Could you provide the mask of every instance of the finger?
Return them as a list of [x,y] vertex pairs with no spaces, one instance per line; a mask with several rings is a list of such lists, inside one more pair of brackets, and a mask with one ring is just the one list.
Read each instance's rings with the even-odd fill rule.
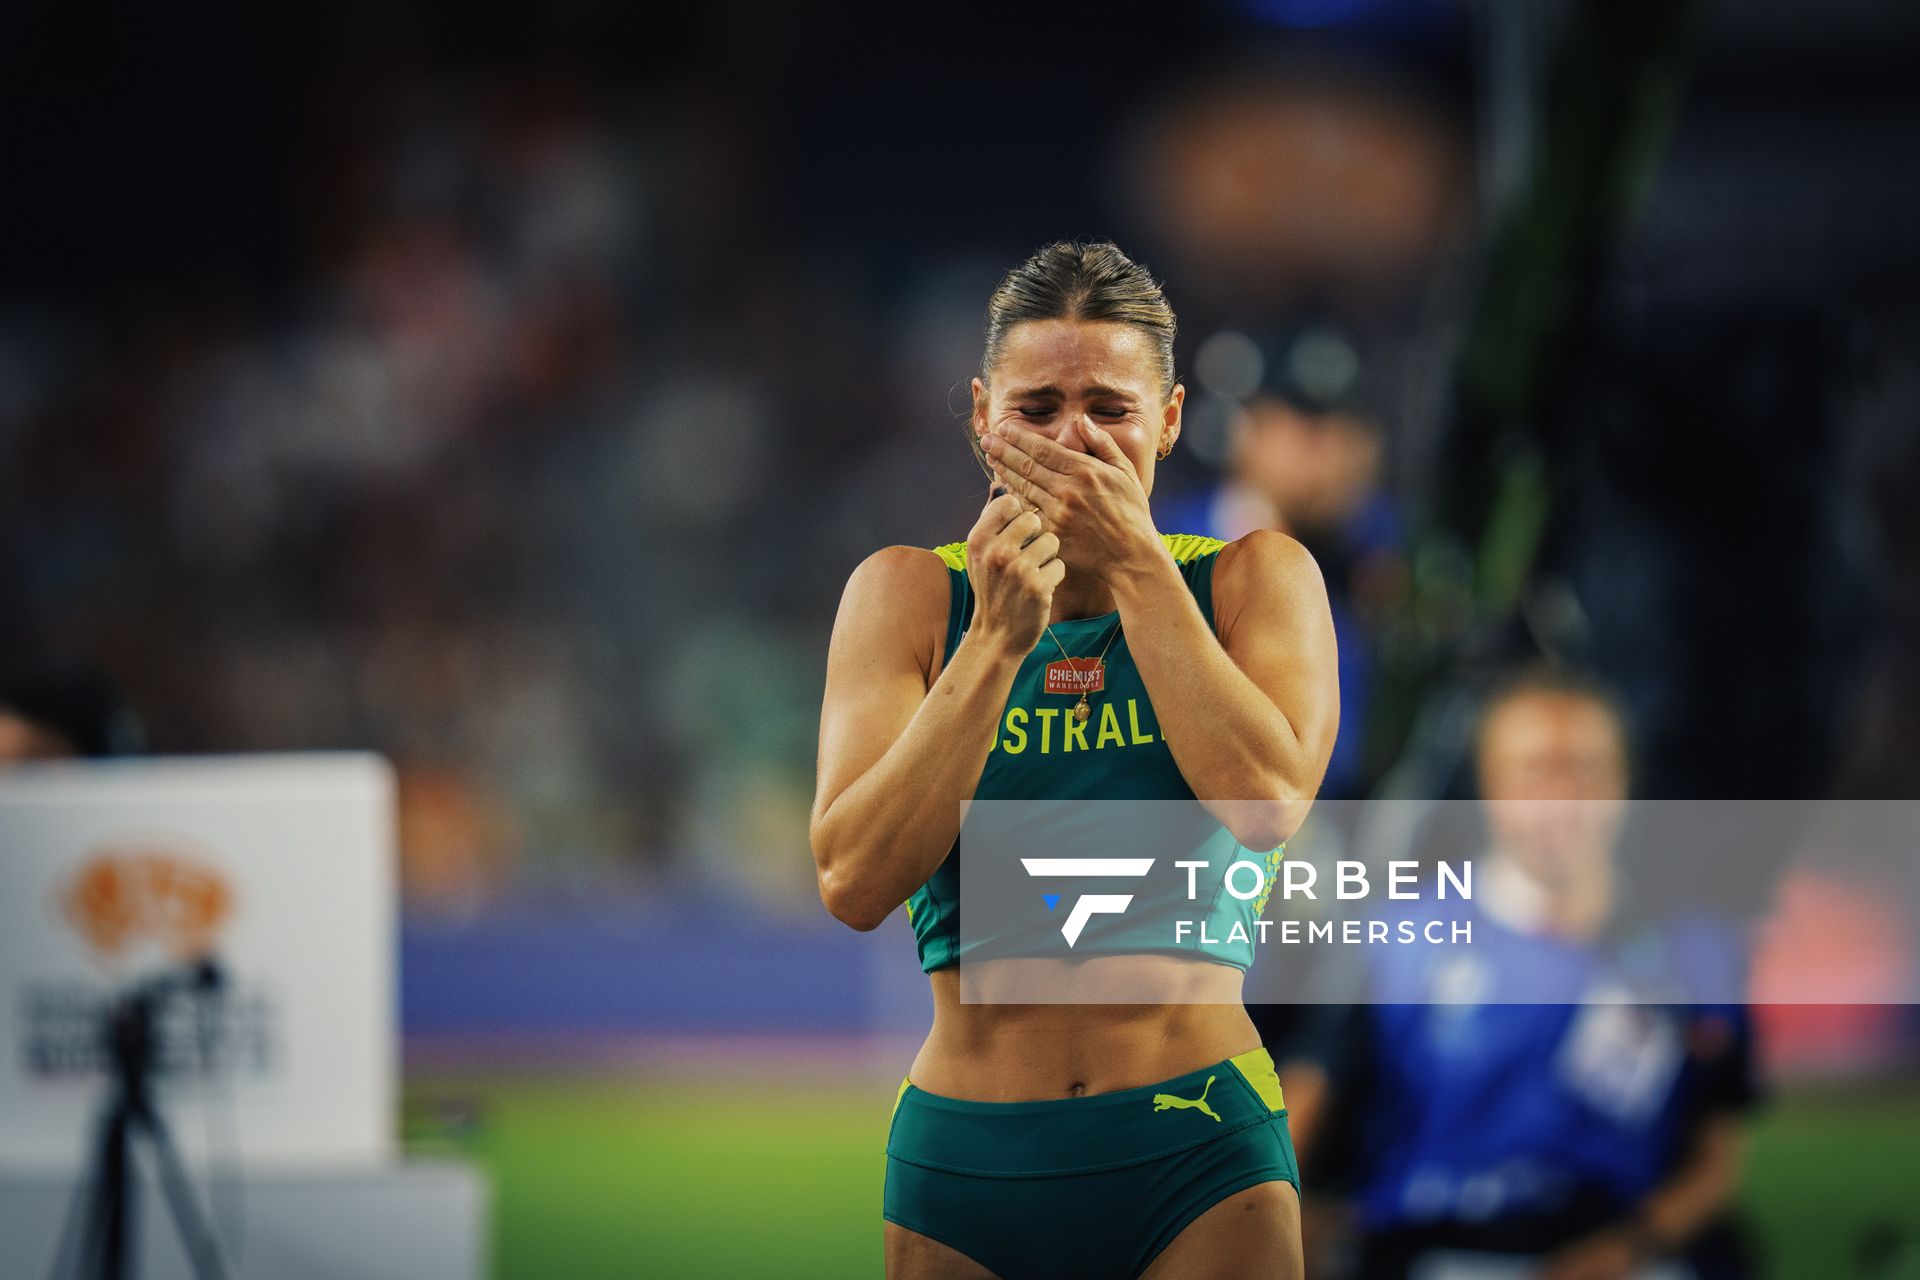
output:
[[[1020,431],[1019,443],[997,432],[988,436],[987,449],[990,461],[997,463],[1004,474],[1025,478],[1050,491],[1056,491],[1066,475],[1059,467],[1049,465],[1049,459],[1056,461],[1081,456],[1056,444],[1039,434],[1009,425],[1001,431]],[[1018,492],[1018,486],[1011,486]]]
[[1081,426],[1082,437],[1087,441],[1091,454],[1104,462],[1132,472],[1132,465],[1111,435],[1098,425],[1084,422]]
[[985,505],[975,525],[975,529],[988,536],[998,534],[1014,519],[1027,512],[1030,505],[1011,492],[1001,491]]
[[1053,513],[1057,500],[1056,496],[1034,480],[1009,471],[996,461],[994,467],[996,476],[1018,497],[1031,506],[1038,509],[1043,515]]
[[1024,509],[1019,503],[1016,495],[1004,484],[996,483],[992,488],[989,499],[982,509],[982,517],[1004,510],[1011,501],[1015,514]]
[[1024,511],[1007,524],[998,536],[1014,541],[1022,548],[1030,542],[1045,528],[1042,519],[1035,511]]
[[1057,557],[1043,563],[1038,570],[1041,582],[1050,589],[1057,588],[1064,577],[1066,570],[1065,562]]
[[1015,495],[1003,492],[988,501],[967,536],[967,543],[975,556],[1000,534],[1011,521],[1026,513],[1029,505]]
[[[992,459],[999,474],[1012,479],[1022,480],[1050,492],[1058,492],[1067,479],[1066,475],[1042,464],[1034,457],[1011,445],[1003,445],[999,454]],[[1020,485],[1010,484],[1016,493],[1020,491]]]
[[[1010,421],[997,427],[996,432],[1006,446],[1034,459],[1038,467],[1044,467],[1058,474],[1067,473],[1079,466],[1085,455],[1065,446],[1043,434]],[[1015,461],[1016,468],[1022,464]]]
[[1020,561],[1033,566],[1042,566],[1057,556],[1060,544],[1058,536],[1050,531],[1042,531],[1034,536],[1022,549],[1019,556]]

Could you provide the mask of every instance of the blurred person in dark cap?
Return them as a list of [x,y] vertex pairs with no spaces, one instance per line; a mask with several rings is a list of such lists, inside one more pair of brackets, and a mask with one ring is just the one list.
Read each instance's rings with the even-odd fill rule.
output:
[[97,758],[134,754],[142,749],[144,735],[139,720],[110,678],[77,662],[37,661],[0,671],[0,769],[29,761],[75,758]]
[[1279,327],[1221,331],[1198,348],[1195,376],[1214,393],[1238,403],[1228,440],[1227,473],[1216,487],[1187,500],[1190,507],[1175,521],[1231,541],[1258,527],[1283,530],[1307,546],[1325,576],[1340,644],[1339,673],[1342,723],[1321,795],[1330,799],[1363,796],[1369,785],[1362,742],[1377,659],[1377,634],[1406,591],[1405,529],[1395,500],[1383,485],[1384,444],[1380,387],[1358,336],[1332,320],[1310,318]]

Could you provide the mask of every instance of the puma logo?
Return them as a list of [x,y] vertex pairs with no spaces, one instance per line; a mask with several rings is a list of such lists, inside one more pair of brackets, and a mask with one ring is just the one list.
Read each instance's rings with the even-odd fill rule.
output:
[[1207,1094],[1217,1077],[1210,1075],[1200,1097],[1193,1099],[1187,1099],[1164,1093],[1154,1095],[1152,1100],[1154,1112],[1159,1112],[1172,1109],[1195,1108],[1218,1122],[1222,1119],[1206,1102]]

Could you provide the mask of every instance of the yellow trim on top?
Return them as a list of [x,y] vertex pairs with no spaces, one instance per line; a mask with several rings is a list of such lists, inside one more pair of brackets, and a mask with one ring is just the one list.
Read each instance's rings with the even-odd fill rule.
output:
[[1285,1110],[1285,1101],[1275,1067],[1269,1052],[1264,1046],[1232,1057],[1229,1061],[1273,1113]]
[[1224,540],[1203,535],[1187,534],[1160,534],[1162,540],[1177,563],[1186,563],[1217,551],[1226,545]]
[[[1176,563],[1186,563],[1217,551],[1227,545],[1223,540],[1203,535],[1161,533],[1160,538]],[[941,545],[933,549],[951,569],[964,572],[967,566],[967,544],[963,541]]]
[[909,1078],[904,1078],[895,1099],[890,1117],[897,1112],[899,1105],[911,1083]]

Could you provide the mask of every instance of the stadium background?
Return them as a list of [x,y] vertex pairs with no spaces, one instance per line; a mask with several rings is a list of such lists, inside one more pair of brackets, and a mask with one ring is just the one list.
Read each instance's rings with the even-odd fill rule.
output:
[[[1898,3],[1443,3],[1438,0],[1210,0],[1173,8],[913,13],[852,5],[557,6],[510,16],[420,4],[315,6],[293,13],[150,5],[102,17],[29,2],[0,14],[0,584],[0,652],[81,661],[120,683],[158,752],[373,747],[402,777],[404,1133],[412,1149],[470,1153],[494,1178],[496,1275],[873,1275],[885,1107],[929,1008],[904,922],[856,936],[818,908],[805,839],[815,722],[831,611],[849,569],[873,547],[960,537],[983,496],[956,422],[997,273],[1052,237],[1111,235],[1168,280],[1194,400],[1155,506],[1196,514],[1240,466],[1231,375],[1199,358],[1209,336],[1326,327],[1359,356],[1380,451],[1363,485],[1403,530],[1336,585],[1374,659],[1340,787],[1348,794],[1457,794],[1461,705],[1501,660],[1544,649],[1589,662],[1626,694],[1649,795],[1912,796],[1920,763],[1920,530],[1915,524],[1920,169],[1914,163],[1920,13]],[[1909,1012],[1774,1009],[1764,1021],[1773,1102],[1760,1123],[1743,1201],[1778,1276],[1920,1276],[1920,1106]]]

